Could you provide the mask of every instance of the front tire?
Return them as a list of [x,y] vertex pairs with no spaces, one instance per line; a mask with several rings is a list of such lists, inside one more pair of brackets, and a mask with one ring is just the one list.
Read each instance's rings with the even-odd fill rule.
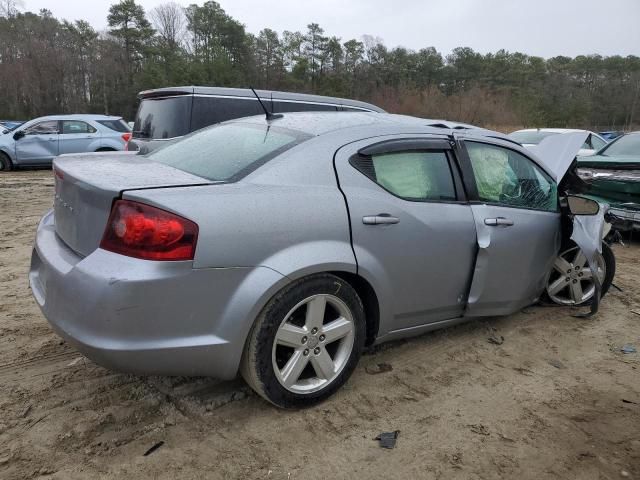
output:
[[249,335],[241,364],[241,372],[247,383],[261,396],[278,407],[291,408],[311,406],[329,397],[348,380],[359,360],[365,343],[365,320],[363,304],[354,289],[341,278],[328,274],[319,274],[299,280],[286,287],[269,301],[258,317]]
[[[554,303],[567,306],[583,306],[591,303],[595,290],[591,272],[585,257],[577,245],[573,242],[559,254],[554,264],[554,270],[547,281],[546,294],[547,299]],[[605,296],[611,285],[615,274],[616,266],[615,257],[609,245],[602,242],[602,255],[598,255],[598,276],[601,283],[601,298]]]
[[0,173],[5,172],[7,172],[13,170],[13,165],[10,159],[6,154],[2,153],[0,153]]

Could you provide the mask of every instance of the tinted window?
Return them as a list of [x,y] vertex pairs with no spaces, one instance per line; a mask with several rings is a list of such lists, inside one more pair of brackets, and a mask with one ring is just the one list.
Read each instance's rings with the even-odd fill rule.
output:
[[450,201],[456,199],[455,190],[447,156],[444,151],[432,152],[412,152],[396,152],[385,154],[358,157],[353,163],[360,171],[391,193],[406,200],[421,201],[437,200],[435,201]]
[[152,99],[142,99],[136,115],[133,136],[139,138],[162,139],[166,139],[184,135],[189,133],[191,104],[193,96],[177,96]]
[[191,131],[193,131],[218,123],[243,117],[258,115],[264,113],[256,99],[229,98],[209,97],[193,97],[193,107],[191,123]]
[[305,111],[337,111],[337,106],[335,105],[314,104],[310,103],[284,102],[286,101],[274,101],[273,104],[274,113],[298,112]]
[[472,142],[466,142],[472,166],[480,200],[509,206],[551,211],[557,211],[557,191],[555,183],[532,161],[526,157],[514,151],[498,146]]
[[44,121],[28,127],[23,130],[26,135],[51,134],[58,134],[58,121]]
[[361,109],[363,108],[350,107],[342,105],[342,111],[357,112],[367,112],[371,110]]
[[242,177],[267,161],[310,137],[299,132],[268,125],[253,125],[232,123],[214,126],[197,132],[148,154],[148,158],[174,167],[195,175],[212,180],[231,181]]
[[129,126],[122,120],[98,120],[97,122],[106,127],[112,130],[117,132],[124,133],[129,132]]
[[62,134],[80,134],[95,133],[96,129],[90,125],[85,122],[81,121],[69,120],[64,120],[62,123]]

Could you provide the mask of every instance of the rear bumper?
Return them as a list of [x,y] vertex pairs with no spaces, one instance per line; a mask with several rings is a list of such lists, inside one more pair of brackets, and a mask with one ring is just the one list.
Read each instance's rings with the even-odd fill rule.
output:
[[29,277],[33,295],[47,320],[58,334],[96,363],[115,370],[141,374],[178,375],[201,375],[229,379],[236,376],[246,337],[253,321],[268,298],[285,283],[285,277],[270,269],[262,267],[193,269],[192,262],[158,262],[135,259],[98,249],[84,258],[69,249],[56,235],[53,215],[51,211],[42,220],[38,228]]

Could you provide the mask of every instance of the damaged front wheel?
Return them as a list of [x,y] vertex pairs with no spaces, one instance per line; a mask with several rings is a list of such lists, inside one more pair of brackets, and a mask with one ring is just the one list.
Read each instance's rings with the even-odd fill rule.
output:
[[[595,285],[592,272],[585,256],[579,247],[572,243],[570,247],[561,252],[555,260],[552,272],[547,282],[546,293],[549,300],[557,304],[569,306],[580,306],[590,303],[595,293]],[[615,258],[611,248],[604,242],[602,248],[602,254],[597,256],[597,274],[602,286],[601,297],[605,295],[613,280],[615,273]]]

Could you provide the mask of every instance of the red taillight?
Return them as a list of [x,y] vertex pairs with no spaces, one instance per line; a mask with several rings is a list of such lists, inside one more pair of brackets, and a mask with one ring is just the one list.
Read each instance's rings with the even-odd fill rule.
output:
[[194,222],[164,210],[141,203],[125,200],[117,200],[113,207],[100,246],[103,249],[131,257],[152,260],[172,261],[183,260],[192,260],[194,257],[198,233],[198,226]]
[[131,132],[127,132],[122,134],[122,138],[125,143],[125,147],[124,150],[127,151],[128,151],[128,144],[132,137],[132,133]]

